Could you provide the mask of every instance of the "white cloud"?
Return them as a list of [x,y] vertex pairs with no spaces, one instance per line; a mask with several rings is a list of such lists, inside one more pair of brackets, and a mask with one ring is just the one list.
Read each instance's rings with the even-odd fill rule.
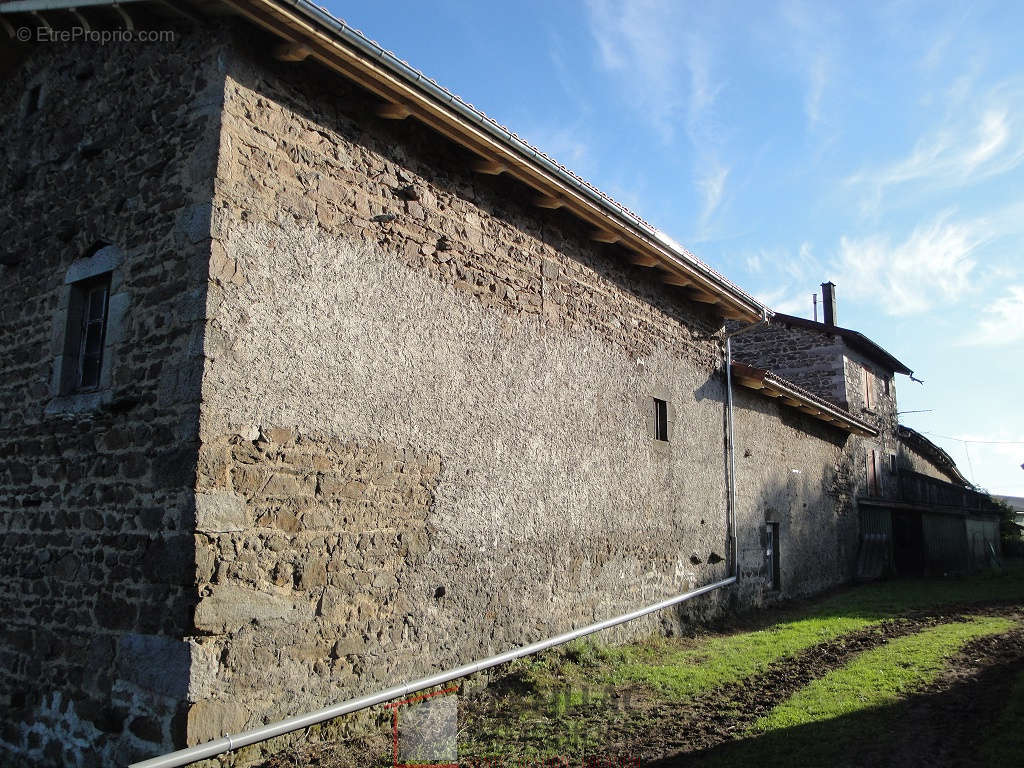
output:
[[[596,43],[600,62],[605,69],[622,75],[627,94],[634,107],[647,113],[663,140],[670,141],[686,99],[681,87],[679,73],[688,67],[682,58],[687,46],[681,45],[676,33],[677,25],[671,23],[674,5],[664,0],[635,0],[631,2],[613,2],[609,0],[589,0],[587,4],[592,35]],[[709,86],[704,83],[701,98],[707,96]]]
[[849,185],[866,190],[861,209],[868,214],[877,211],[886,195],[892,188],[916,184],[926,191],[967,186],[1011,171],[1024,162],[1024,82],[1005,82],[980,95],[969,93],[970,82],[960,79],[947,92],[946,113],[938,125],[919,138],[907,156],[881,167],[859,171],[845,179]]
[[716,164],[714,168],[699,177],[697,181],[697,187],[701,194],[703,201],[699,219],[699,228],[704,230],[721,203],[724,195],[726,181],[729,173],[729,169]]
[[808,318],[812,317],[813,304],[811,296],[823,273],[821,264],[814,255],[811,243],[804,241],[796,252],[786,249],[762,249],[744,256],[749,272],[758,272],[776,281],[775,286],[755,293],[756,298],[776,311]]
[[943,214],[927,225],[917,227],[905,241],[894,244],[888,235],[873,235],[861,238],[841,237],[838,258],[838,283],[847,296],[878,304],[885,313],[896,316],[926,312],[937,301],[956,301],[969,290],[971,273],[976,265],[970,254],[980,243],[982,238],[975,224],[950,222],[948,214]]
[[589,146],[581,137],[585,134],[584,125],[576,124],[557,127],[547,127],[539,125],[521,131],[519,135],[534,146],[564,165],[577,169],[582,168],[587,162],[589,158]]
[[813,307],[810,296],[795,295],[787,288],[755,294],[755,296],[759,301],[777,312],[797,316],[810,318]]
[[808,92],[805,99],[805,111],[811,126],[817,125],[822,120],[821,109],[822,100],[829,81],[829,61],[823,54],[817,54],[814,59],[808,71],[809,83]]
[[728,198],[727,189],[730,167],[721,160],[721,149],[726,131],[716,121],[715,107],[724,86],[715,76],[714,32],[706,28],[698,14],[670,0],[588,0],[587,4],[591,33],[596,42],[599,62],[605,69],[619,76],[625,97],[634,111],[642,115],[665,144],[674,143],[681,127],[693,148],[695,178],[694,183],[700,202],[696,216],[697,240],[704,239],[715,215]]
[[804,109],[809,128],[813,129],[823,122],[823,103],[826,92],[831,84],[834,66],[833,54],[839,48],[841,37],[832,32],[839,22],[835,14],[827,12],[821,4],[808,5],[796,0],[791,0],[782,7],[782,18],[788,28],[786,43],[798,66],[799,76],[805,80]]
[[994,301],[984,309],[976,327],[969,335],[960,341],[960,345],[977,346],[1005,346],[1024,343],[1024,284],[1009,286],[1007,293]]

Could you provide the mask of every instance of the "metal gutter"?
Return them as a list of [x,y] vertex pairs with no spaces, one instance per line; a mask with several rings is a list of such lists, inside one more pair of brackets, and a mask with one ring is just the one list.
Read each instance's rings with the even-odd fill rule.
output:
[[398,698],[423,689],[436,686],[556,646],[673,606],[735,583],[737,577],[731,576],[725,579],[622,615],[440,673],[308,713],[157,757],[131,764],[128,768],[174,768],[281,735]]

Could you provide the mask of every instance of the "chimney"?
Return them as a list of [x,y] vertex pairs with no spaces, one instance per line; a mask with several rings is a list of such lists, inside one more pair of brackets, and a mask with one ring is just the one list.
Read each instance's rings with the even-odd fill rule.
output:
[[835,284],[830,281],[821,284],[822,292],[823,319],[826,326],[834,327],[836,324],[836,311]]

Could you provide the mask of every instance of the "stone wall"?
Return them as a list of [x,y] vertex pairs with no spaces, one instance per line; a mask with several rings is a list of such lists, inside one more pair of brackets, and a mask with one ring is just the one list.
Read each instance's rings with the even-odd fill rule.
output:
[[[201,429],[195,649],[205,662],[194,668],[188,740],[194,742],[470,661],[658,600],[724,576],[726,491],[721,321],[627,260],[619,249],[591,243],[588,230],[569,217],[531,207],[532,193],[508,179],[472,175],[466,154],[415,122],[373,119],[373,99],[336,79],[327,90],[315,65],[280,65],[239,45],[230,59],[217,182]],[[782,519],[792,551],[781,594],[806,593],[845,579],[847,567],[831,562],[848,526],[832,499],[838,436],[758,401],[748,439],[765,430],[779,439],[761,452],[805,472],[795,485],[790,473],[763,475],[745,491],[744,567],[749,576],[760,572],[749,551],[768,514]],[[660,444],[648,432],[647,414],[655,395],[672,404],[671,441]],[[619,637],[682,620],[682,613],[628,626]],[[708,614],[724,597],[718,595],[685,609]],[[743,599],[760,602],[763,583],[751,579]]]
[[[183,32],[172,46],[34,49],[13,77],[1,123],[7,142],[4,213],[12,222],[5,275],[15,296],[5,313],[0,423],[3,504],[2,659],[3,749],[27,759],[88,765],[121,763],[296,713],[508,649],[709,583],[726,575],[726,452],[721,320],[630,262],[619,248],[591,243],[588,229],[564,214],[534,208],[531,192],[508,178],[473,176],[465,153],[414,122],[373,119],[373,98],[313,65],[276,63],[250,29]],[[737,396],[741,601],[746,605],[822,589],[847,578],[852,535],[844,434],[750,393]],[[87,401],[49,396],[62,286],[68,266],[100,240],[121,248],[125,307],[107,393]],[[730,596],[722,592],[607,635],[620,639],[721,611]],[[764,521],[781,523],[783,590],[765,592]],[[670,441],[654,440],[648,418],[654,396],[670,403]],[[52,231],[40,236],[39,209],[51,210]]]
[[[748,604],[776,598],[809,595],[853,579],[858,543],[858,520],[851,493],[846,450],[854,436],[750,390],[736,388],[734,422],[736,441],[737,523],[741,602]],[[767,543],[765,527],[768,522],[779,523],[781,590],[776,594],[765,592],[771,580],[765,555]]]
[[[214,206],[215,237],[201,422],[200,499],[209,494],[212,525],[198,534],[197,646],[215,671],[192,682],[206,691],[193,708],[190,742],[214,735],[203,722],[241,727],[410,679],[626,611],[723,576],[725,480],[720,320],[630,264],[615,248],[593,244],[575,220],[531,207],[529,191],[508,180],[471,175],[465,154],[416,123],[371,119],[373,100],[338,79],[322,90],[309,66],[279,65],[240,49],[231,58]],[[648,434],[647,414],[656,393],[673,404],[675,435],[667,446]]]
[[930,459],[923,455],[905,442],[899,442],[898,462],[899,468],[926,475],[943,481],[960,485],[960,481],[939,467]]
[[[901,451],[896,432],[898,422],[894,374],[848,346],[840,336],[822,331],[787,325],[783,320],[737,337],[733,341],[734,357],[740,361],[771,370],[786,379],[846,409],[878,430],[878,437],[854,437],[847,442],[839,469],[842,478],[839,483],[851,497],[868,495],[868,457],[873,449],[882,456],[882,471],[879,475],[880,495],[889,496],[897,493],[896,476],[889,470],[889,455]],[[874,403],[869,409],[865,397],[864,380],[866,372],[874,377]]]
[[[223,89],[212,36],[181,28],[174,43],[127,45],[46,44],[19,49],[20,63],[7,72],[0,101],[3,166],[0,181],[5,300],[0,311],[0,605],[0,751],[19,764],[112,765],[173,747],[183,738],[190,651],[182,639],[190,626],[195,599],[192,528],[202,323],[209,244],[209,209]],[[121,323],[108,329],[105,388],[90,395],[53,397],[53,365],[66,319],[61,303],[70,264],[84,265],[98,243],[114,244],[123,254],[111,307],[117,302]]]
[[733,355],[736,360],[758,367],[766,368],[794,383],[844,408],[848,408],[847,387],[842,361],[847,349],[841,337],[800,327],[786,325],[783,321],[774,321],[766,327],[742,334],[733,339]]
[[[891,470],[890,455],[900,453],[900,443],[897,433],[898,422],[895,383],[893,374],[857,352],[846,348],[842,360],[848,395],[848,409],[858,417],[872,425],[880,433],[875,437],[858,437],[850,443],[850,453],[855,466],[860,465],[855,484],[857,495],[870,495],[867,480],[867,467],[869,452],[874,449],[881,457],[881,470],[878,474],[880,496],[892,497],[898,494],[898,476]],[[864,378],[866,373],[873,376],[874,404],[869,408],[865,398]],[[889,393],[885,392],[883,383],[889,380]]]

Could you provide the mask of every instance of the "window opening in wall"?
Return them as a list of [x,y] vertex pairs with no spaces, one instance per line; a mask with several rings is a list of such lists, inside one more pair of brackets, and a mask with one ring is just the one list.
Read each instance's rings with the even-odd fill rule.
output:
[[881,473],[882,459],[881,452],[873,449],[867,452],[867,475],[868,495],[877,497],[881,495]]
[[875,406],[874,398],[873,375],[865,369],[864,372],[864,387],[865,407],[869,409]]
[[770,589],[778,591],[781,587],[781,575],[779,551],[779,523],[775,522],[770,522],[766,524],[766,561],[767,571],[770,581]]
[[74,359],[74,374],[68,378],[68,392],[93,390],[99,387],[103,360],[103,351],[107,326],[111,274],[110,272],[73,284],[68,319],[67,347]]
[[654,436],[656,440],[667,442],[669,438],[668,431],[668,406],[667,401],[653,397],[654,417]]
[[894,453],[889,453],[889,468],[890,474],[896,475],[897,471],[897,455]]

